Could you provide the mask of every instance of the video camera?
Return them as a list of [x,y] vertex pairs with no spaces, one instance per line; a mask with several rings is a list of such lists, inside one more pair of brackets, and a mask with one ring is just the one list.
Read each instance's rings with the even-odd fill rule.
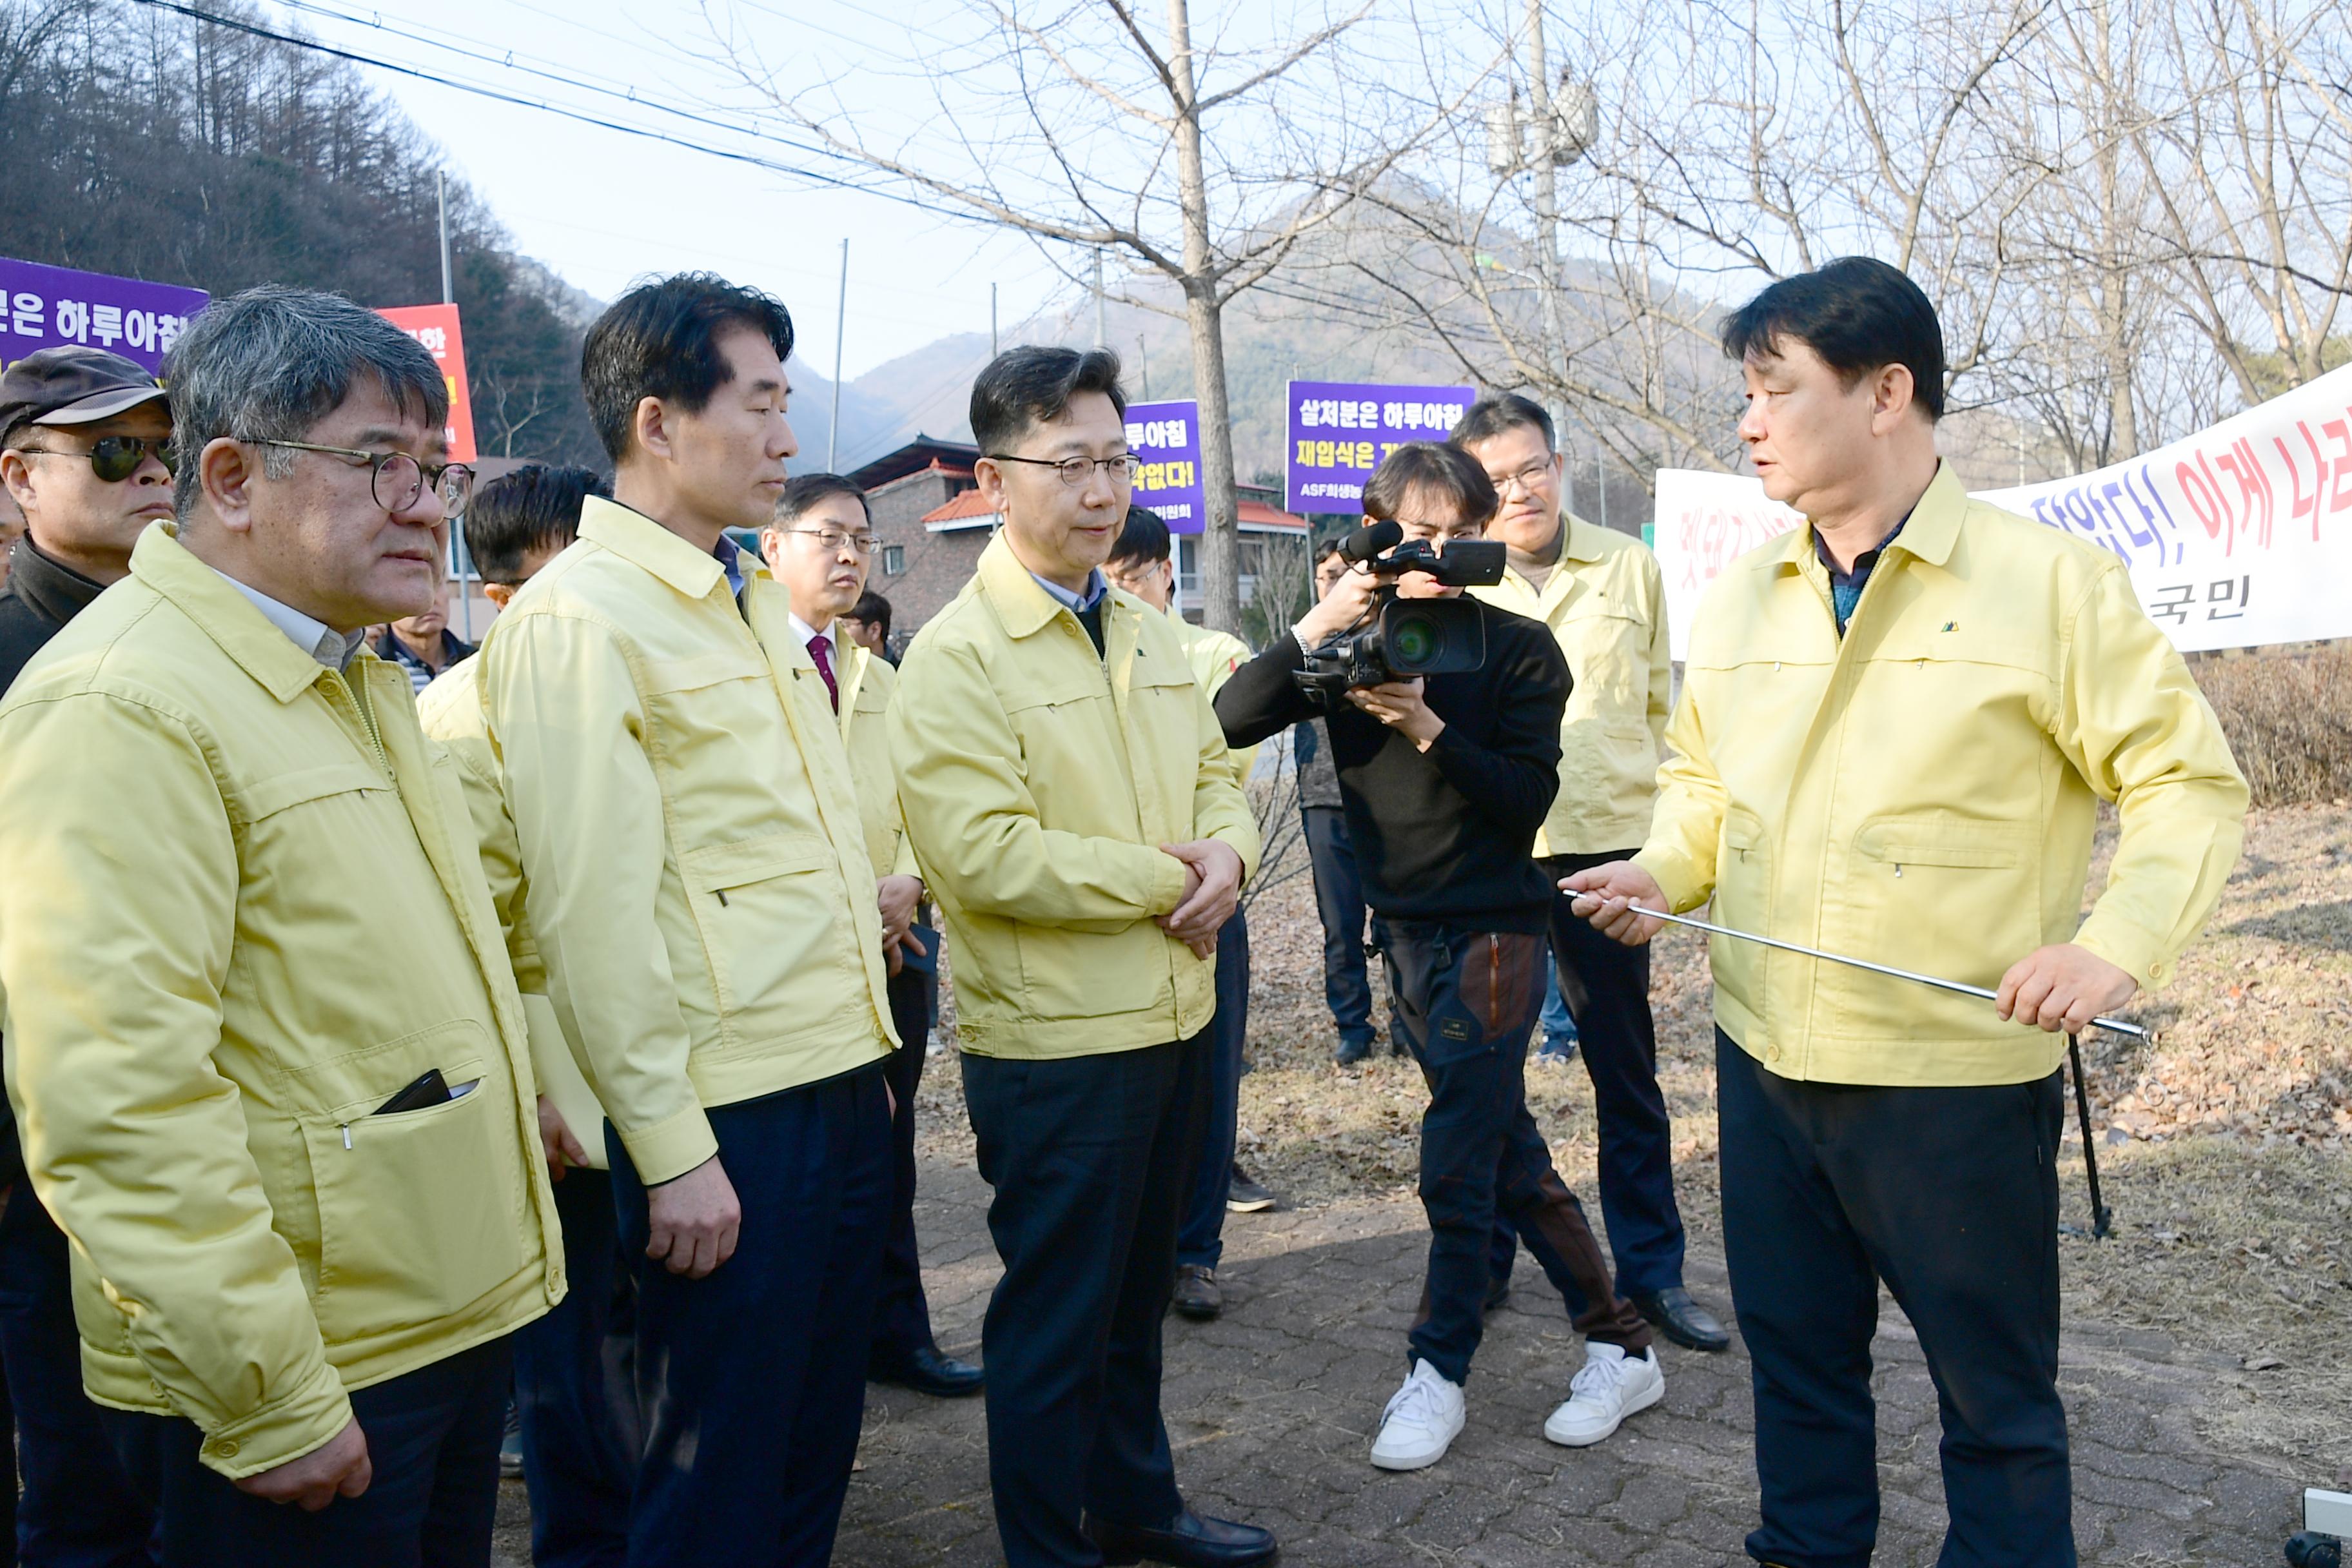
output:
[[1446,585],[1468,587],[1500,583],[1506,563],[1506,546],[1498,542],[1457,539],[1440,552],[1425,541],[1403,542],[1402,528],[1392,521],[1370,523],[1341,541],[1339,553],[1352,564],[1368,563],[1382,580],[1373,609],[1355,626],[1305,654],[1304,667],[1293,675],[1299,687],[1325,708],[1337,708],[1347,690],[1430,675],[1469,672],[1480,668],[1486,658],[1484,624],[1476,605],[1459,598],[1404,599],[1396,596],[1395,579],[1409,572],[1423,572]]

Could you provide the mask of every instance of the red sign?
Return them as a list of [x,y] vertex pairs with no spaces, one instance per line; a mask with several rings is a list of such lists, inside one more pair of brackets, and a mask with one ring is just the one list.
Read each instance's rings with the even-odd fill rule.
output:
[[413,307],[382,309],[378,312],[414,338],[429,352],[442,369],[448,392],[450,412],[446,437],[451,460],[472,463],[477,458],[457,307],[453,304],[431,304]]

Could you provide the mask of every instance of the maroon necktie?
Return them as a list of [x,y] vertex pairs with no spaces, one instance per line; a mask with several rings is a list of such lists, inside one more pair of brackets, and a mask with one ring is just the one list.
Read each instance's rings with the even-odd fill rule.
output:
[[832,663],[829,636],[819,634],[811,638],[807,646],[818,670],[827,688],[833,709],[838,712],[838,685]]

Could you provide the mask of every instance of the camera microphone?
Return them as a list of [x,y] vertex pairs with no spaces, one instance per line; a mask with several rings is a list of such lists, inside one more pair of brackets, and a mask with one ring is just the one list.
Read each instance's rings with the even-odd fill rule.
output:
[[1352,564],[1370,561],[1394,548],[1402,542],[1403,537],[1401,526],[1393,521],[1379,521],[1370,522],[1341,539],[1339,545],[1339,554]]

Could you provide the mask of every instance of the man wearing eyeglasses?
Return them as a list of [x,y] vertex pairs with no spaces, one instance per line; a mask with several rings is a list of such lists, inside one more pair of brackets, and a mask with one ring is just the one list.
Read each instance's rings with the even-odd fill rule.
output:
[[[100,349],[68,345],[26,356],[0,377],[0,482],[26,521],[0,597],[0,691],[11,685],[28,661],[110,584],[128,575],[131,548],[150,522],[171,513],[170,418],[164,392],[138,364]],[[14,1120],[0,1110],[0,1362],[14,1406],[24,1492],[16,1510],[24,1561],[38,1565],[68,1552],[92,1564],[143,1563],[152,1515],[130,1488],[83,1388],[72,1305],[68,1245],[24,1176]]]
[[902,1385],[936,1397],[963,1397],[982,1392],[982,1370],[938,1350],[924,1293],[912,1207],[917,1182],[914,1113],[929,1036],[940,937],[924,918],[924,889],[904,835],[885,718],[898,683],[896,668],[854,637],[850,611],[859,605],[877,542],[865,492],[842,475],[820,473],[795,477],[788,483],[760,543],[771,574],[789,593],[793,632],[815,663],[839,723],[856,791],[869,860],[877,875],[877,894],[889,972],[888,1001],[899,1044],[885,1068],[891,1091],[895,1184],[867,1357],[868,1380]]
[[983,1325],[991,1474],[1000,1540],[1011,1568],[1155,1562],[1184,1568],[1248,1568],[1276,1554],[1271,1531],[1196,1516],[1179,1492],[1160,1405],[1161,1323],[1172,1292],[1180,1210],[1205,1113],[1215,933],[1234,911],[1260,841],[1220,729],[1168,618],[1107,584],[1102,569],[1127,518],[1133,485],[1116,355],[1025,346],[1001,354],[977,377],[970,402],[979,491],[1003,521],[971,582],[917,637],[903,664],[889,727],[908,840],[952,938],[964,1090],[982,1176],[994,1189],[989,1226],[1005,1268]]
[[[1534,847],[1553,880],[1628,856],[1648,830],[1672,687],[1663,577],[1654,555],[1637,541],[1571,515],[1563,505],[1564,468],[1549,416],[1529,398],[1506,394],[1473,405],[1450,440],[1481,464],[1501,496],[1501,510],[1488,531],[1508,547],[1505,581],[1475,595],[1549,626],[1569,661],[1574,682],[1561,726],[1560,786]],[[1666,1338],[1688,1349],[1717,1352],[1730,1342],[1722,1323],[1684,1287],[1685,1233],[1673,1185],[1671,1122],[1657,1079],[1648,950],[1618,945],[1573,915],[1563,895],[1555,900],[1550,926],[1551,954],[1594,1089],[1599,1137],[1598,1185],[1618,1288]],[[1491,1262],[1495,1294],[1508,1287],[1514,1238],[1498,1228]]]
[[209,305],[173,350],[174,521],[141,533],[129,573],[26,666],[0,710],[0,979],[7,996],[9,1075],[30,1181],[69,1239],[83,1376],[133,1489],[152,1507],[163,1567],[481,1561],[494,1517],[511,1335],[565,1293],[556,1218],[540,1145],[524,1014],[455,775],[420,730],[407,680],[362,649],[364,628],[427,602],[449,508],[468,493],[468,471],[443,462],[446,387],[430,355],[380,317],[340,297],[269,285]]

